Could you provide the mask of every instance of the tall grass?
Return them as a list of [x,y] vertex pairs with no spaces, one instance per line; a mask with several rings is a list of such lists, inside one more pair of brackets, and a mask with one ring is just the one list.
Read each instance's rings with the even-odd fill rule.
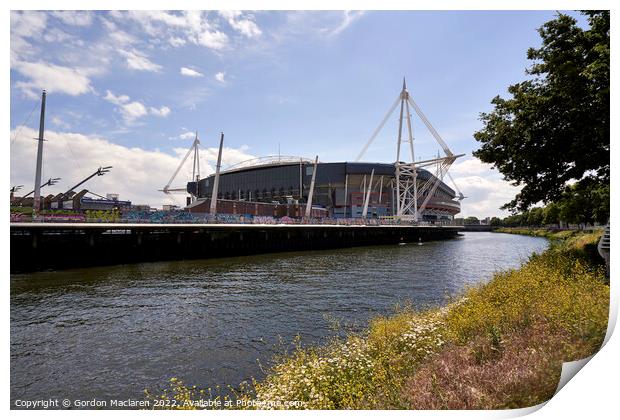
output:
[[[540,255],[535,255],[519,269],[497,273],[489,283],[469,289],[460,297],[442,308],[420,311],[405,307],[392,316],[374,318],[364,332],[333,339],[325,346],[304,348],[298,345],[293,352],[277,359],[265,379],[236,390],[236,399],[245,407],[291,408],[289,403],[298,402],[296,407],[310,409],[357,409],[500,408],[529,406],[545,401],[552,396],[558,381],[562,362],[589,356],[599,348],[605,335],[608,316],[609,288],[605,283],[604,271],[585,249],[597,242],[598,234],[572,234]],[[175,397],[183,399],[196,399],[203,391],[187,387],[177,381],[173,386]]]

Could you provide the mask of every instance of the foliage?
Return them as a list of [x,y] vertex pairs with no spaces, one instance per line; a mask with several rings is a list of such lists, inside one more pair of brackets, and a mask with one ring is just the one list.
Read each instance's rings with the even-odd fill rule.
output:
[[494,164],[506,179],[524,187],[507,208],[523,210],[541,201],[547,203],[560,197],[568,181],[581,179],[588,173],[601,184],[609,183],[610,156],[609,97],[610,36],[609,31],[610,11],[587,11],[589,29],[581,29],[574,18],[563,14],[544,24],[539,30],[543,46],[528,50],[528,57],[533,63],[527,71],[530,79],[508,87],[511,98],[505,99],[498,96],[493,99],[494,110],[489,113],[482,113],[480,117],[485,126],[473,136],[483,145],[473,154],[483,161]]
[[574,360],[580,358],[579,349],[572,346],[568,334],[558,331],[550,331],[543,327],[534,325],[519,331],[513,331],[500,335],[479,336],[464,345],[449,344],[442,353],[425,364],[409,381],[407,397],[413,409],[472,409],[519,408],[532,406],[549,399],[553,396],[560,377],[562,360]]
[[13,215],[13,213],[26,214],[31,215],[33,211],[33,209],[32,207],[12,206],[10,207],[10,211]]
[[91,221],[102,222],[117,222],[121,219],[121,214],[119,210],[87,210],[85,213],[87,220]]
[[[392,316],[374,318],[366,331],[331,340],[327,345],[307,348],[297,345],[292,353],[278,358],[265,379],[234,391],[244,408],[374,409],[397,408],[507,408],[528,406],[545,401],[553,394],[563,361],[589,356],[599,348],[605,333],[608,318],[609,288],[604,282],[604,271],[582,250],[596,243],[601,233],[586,234],[570,231],[551,233],[542,229],[534,233],[562,239],[541,255],[535,255],[520,269],[497,273],[488,284],[469,289],[464,295],[443,308],[418,311],[405,307]],[[171,391],[165,391],[161,397],[182,401],[195,399],[206,392],[180,384],[176,378]]]
[[581,233],[577,231],[572,230],[554,231],[543,228],[536,229],[528,228],[503,227],[495,230],[495,232],[501,233],[505,233],[525,235],[534,236],[545,237],[549,239],[564,240]]
[[592,225],[595,223],[604,224],[608,222],[610,213],[610,189],[609,184],[602,184],[590,177],[586,177],[581,182],[568,186],[557,200],[542,208],[536,207],[507,217],[499,222],[495,221],[495,226],[504,226],[508,227],[527,226],[559,225],[561,221],[572,224],[588,224]]
[[609,184],[600,184],[589,176],[580,182],[566,188],[558,203],[560,209],[559,214],[559,218],[569,223],[587,223],[591,224],[595,221],[602,224],[608,222],[610,211],[610,193]]
[[548,225],[553,224],[557,224],[559,227],[560,219],[560,206],[556,203],[552,202],[544,208],[543,220],[543,224]]
[[564,245],[541,256],[533,256],[529,262],[521,268],[497,274],[491,283],[471,290],[466,294],[467,302],[451,311],[446,320],[448,327],[448,339],[453,342],[464,344],[474,336],[487,334],[493,329],[497,329],[500,334],[515,330],[520,330],[535,324],[545,325],[552,330],[565,331],[576,340],[580,340],[590,344],[587,351],[594,352],[603,340],[607,325],[609,289],[604,284],[604,274],[602,267],[592,268],[584,257],[573,252],[574,248]]
[[464,224],[467,225],[476,225],[480,224],[479,220],[478,218],[474,216],[471,216],[464,219]]

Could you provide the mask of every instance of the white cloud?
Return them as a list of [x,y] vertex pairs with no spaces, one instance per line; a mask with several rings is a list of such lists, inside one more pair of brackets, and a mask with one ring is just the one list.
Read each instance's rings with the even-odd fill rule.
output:
[[163,106],[159,108],[150,107],[149,110],[151,114],[160,117],[167,117],[170,113],[171,112],[170,108],[166,106]]
[[88,11],[55,11],[51,13],[55,17],[59,19],[64,23],[69,25],[80,26],[89,26],[92,22],[93,18],[92,12]]
[[148,114],[146,107],[142,103],[137,101],[133,101],[123,105],[121,105],[121,111],[126,122],[134,122],[135,120]]
[[71,127],[71,125],[67,123],[60,118],[56,116],[53,116],[51,119],[51,124],[59,128],[66,129],[70,129]]
[[104,99],[116,105],[121,105],[126,103],[130,101],[130,97],[126,95],[119,95],[117,96],[113,94],[110,90],[107,90]]
[[125,46],[130,45],[136,42],[136,38],[121,30],[117,30],[109,33],[108,35],[111,41],[113,41],[114,45],[119,46]]
[[[479,218],[483,218],[489,216],[506,216],[509,212],[499,209],[502,205],[512,200],[521,188],[513,186],[508,182],[502,179],[501,174],[490,165],[482,162],[478,159],[473,157],[455,162],[450,169],[450,173],[453,177],[456,184],[461,191],[467,198],[461,201],[461,213],[457,216],[462,217],[475,216]],[[452,186],[448,177],[443,181]]]
[[340,34],[350,27],[356,21],[364,15],[364,11],[289,11],[284,16],[285,18],[283,23],[271,29],[270,34],[275,41],[281,43],[291,38],[302,38],[306,39],[312,37],[325,38],[329,38]]
[[193,38],[197,44],[207,47],[211,49],[218,50],[224,49],[228,43],[228,37],[225,33],[218,31],[203,31],[202,33],[198,34],[198,36]]
[[194,139],[197,133],[189,131],[185,131],[179,135],[175,137],[172,137],[170,138],[171,140],[176,139],[185,140]]
[[[224,147],[222,153],[222,162],[224,169],[227,167],[247,160],[257,158],[253,154],[246,153],[247,147],[242,146],[238,149],[228,147]],[[204,159],[213,164],[209,166],[207,174],[213,173],[216,165],[219,149],[218,147],[211,147],[200,150],[201,161]],[[201,142],[205,145],[206,140],[202,139]],[[205,173],[203,173],[201,177],[205,177]],[[182,150],[186,153],[186,149],[179,149]],[[201,167],[203,167],[201,162]]]
[[47,16],[44,12],[34,11],[11,11],[10,17],[11,33],[12,35],[20,37],[33,37],[40,36],[45,30],[47,22]]
[[32,56],[36,50],[29,42],[24,39],[20,37],[15,37],[11,36],[10,47],[10,57],[11,67],[16,62],[23,58],[27,58]]
[[261,30],[250,15],[243,16],[241,11],[235,11],[229,10],[227,11],[219,11],[219,13],[222,17],[226,19],[229,25],[238,32],[245,36],[249,38],[254,38],[258,37],[262,34]]
[[134,122],[140,118],[150,114],[159,117],[167,117],[171,111],[169,107],[165,106],[159,107],[161,108],[151,107],[147,108],[142,102],[136,101],[131,101],[131,98],[127,95],[116,95],[109,90],[107,90],[106,95],[103,99],[117,106],[117,111],[120,112],[125,122],[129,124]]
[[115,52],[119,47],[123,48],[138,42],[137,38],[118,28],[118,26],[112,21],[101,16],[98,16],[101,22],[106,31],[107,37],[109,39],[105,39],[101,42],[108,44],[105,46],[109,47],[113,46]]
[[493,166],[490,164],[485,163],[474,157],[469,158],[463,158],[459,159],[452,165],[450,169],[450,173],[454,176],[460,176],[483,175],[488,173],[492,170]]
[[336,27],[332,28],[323,28],[324,33],[326,33],[330,36],[337,35],[342,32],[346,29],[355,21],[361,17],[364,13],[364,11],[342,11],[342,15],[340,23]]
[[173,36],[168,39],[168,41],[173,47],[177,47],[182,46],[186,44],[186,40],[182,38]]
[[180,70],[180,74],[185,76],[192,77],[201,77],[204,75],[203,74],[193,69],[186,67],[181,67]]
[[[187,148],[176,148],[172,154],[135,147],[129,148],[113,143],[103,137],[48,130],[46,136],[43,169],[43,178],[63,177],[57,186],[44,188],[43,194],[56,194],[66,191],[70,186],[94,172],[100,166],[114,166],[106,176],[92,178],[83,187],[101,195],[108,193],[119,193],[121,199],[127,199],[137,204],[148,204],[159,207],[164,203],[169,203],[176,199],[177,204],[183,204],[183,196],[166,196],[160,191],[179,164],[181,158],[186,152]],[[19,135],[11,148],[11,157],[10,174],[12,185],[32,186],[33,182],[32,176],[34,163],[36,158],[36,142],[30,140],[38,134],[34,129],[27,127],[16,127],[11,133],[11,138],[20,130]],[[202,177],[213,172],[217,155],[217,148],[209,148],[201,152]],[[236,163],[255,157],[239,149],[225,148],[222,159],[227,165]],[[191,176],[191,162],[188,162],[178,175],[172,188],[183,187]],[[79,165],[73,161],[73,155],[79,159]],[[28,165],[23,162],[33,163]]]
[[30,62],[18,61],[13,63],[13,68],[22,75],[28,79],[27,81],[18,81],[14,85],[30,97],[38,97],[40,90],[45,89],[50,93],[55,92],[76,96],[92,91],[88,75],[95,72],[91,69],[72,68],[41,62]]
[[188,42],[197,45],[201,45],[214,50],[221,50],[227,47],[229,42],[228,36],[217,28],[216,22],[209,20],[207,11],[187,11],[177,12],[155,11],[136,11],[120,12],[116,11],[109,15],[118,20],[130,20],[139,24],[146,33],[150,36],[168,43],[173,46],[181,46]]
[[140,52],[135,50],[130,51],[124,50],[120,50],[120,54],[126,58],[126,63],[128,68],[137,70],[141,71],[158,72],[161,68],[161,66],[149,60],[147,56]]
[[75,38],[63,31],[57,28],[52,28],[46,31],[43,35],[43,39],[47,42],[54,43],[62,43]]
[[111,91],[107,90],[104,99],[109,102],[113,104],[118,106],[117,111],[120,112],[123,118],[126,123],[131,123],[135,121],[135,120],[148,114],[145,106],[141,103],[136,101],[130,103],[130,97],[126,95],[114,95]]
[[215,74],[214,77],[217,81],[221,83],[225,83],[226,82],[225,77],[225,72],[219,72]]
[[15,62],[34,56],[38,53],[38,49],[28,42],[26,38],[38,37],[45,32],[47,21],[47,16],[44,12],[30,11],[11,11],[10,16],[10,50],[11,66]]

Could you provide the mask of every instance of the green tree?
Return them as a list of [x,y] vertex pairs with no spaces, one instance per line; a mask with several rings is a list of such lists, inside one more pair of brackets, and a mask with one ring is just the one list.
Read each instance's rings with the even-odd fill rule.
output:
[[467,225],[480,225],[478,217],[471,216],[464,219],[464,224]]
[[560,207],[557,203],[553,203],[553,202],[545,207],[544,212],[543,223],[547,225],[550,224],[559,224],[560,220]]
[[544,209],[540,207],[536,207],[529,210],[527,224],[531,226],[539,226],[543,224],[544,216]]
[[514,214],[503,219],[503,225],[508,227],[512,227],[521,226],[523,223],[523,215],[519,214]]
[[502,224],[502,220],[498,217],[492,217],[490,221],[490,225],[493,226],[501,226]]
[[521,216],[519,220],[519,225],[527,226],[531,225],[530,224],[529,218],[530,214],[529,210],[525,210],[519,215]]
[[566,188],[559,203],[560,209],[560,219],[570,223],[579,223],[594,224],[595,221],[603,224],[607,222],[609,218],[609,185],[600,185],[597,180],[591,177],[587,177],[580,182]]
[[608,184],[610,171],[610,124],[609,82],[610,54],[610,11],[589,11],[582,13],[588,17],[589,28],[581,29],[574,18],[560,13],[556,18],[544,24],[539,30],[542,41],[542,47],[529,49],[527,57],[534,62],[526,72],[530,79],[508,87],[511,97],[507,99],[497,96],[491,101],[495,109],[489,113],[482,113],[480,118],[485,127],[473,135],[482,146],[473,154],[484,162],[491,163],[513,184],[523,186],[521,191],[505,208],[524,210],[541,201],[547,203],[560,198],[568,181],[581,179],[589,173],[601,184]]
[[595,221],[601,224],[605,224],[609,221],[610,213],[610,184],[603,184],[595,187],[592,192],[592,196],[593,216]]

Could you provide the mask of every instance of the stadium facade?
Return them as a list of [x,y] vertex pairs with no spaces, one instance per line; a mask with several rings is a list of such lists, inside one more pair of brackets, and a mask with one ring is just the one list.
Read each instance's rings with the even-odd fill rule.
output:
[[[370,185],[370,194],[367,217],[391,216],[396,214],[395,168],[394,164],[356,162],[337,162],[335,163],[318,163],[312,204],[326,209],[330,217],[340,217],[355,218],[362,217],[365,197]],[[307,203],[315,163],[307,159],[299,158],[268,157],[251,160],[232,167],[220,173],[218,199],[264,203]],[[460,204],[453,189],[441,182],[422,212],[422,220],[431,221],[452,220],[460,211]],[[195,182],[188,183],[187,191],[197,198],[198,202],[211,197],[214,183],[214,174]],[[418,168],[418,178],[421,182],[435,176],[426,170]],[[420,197],[420,204],[426,197]],[[372,186],[370,183],[373,169]]]

